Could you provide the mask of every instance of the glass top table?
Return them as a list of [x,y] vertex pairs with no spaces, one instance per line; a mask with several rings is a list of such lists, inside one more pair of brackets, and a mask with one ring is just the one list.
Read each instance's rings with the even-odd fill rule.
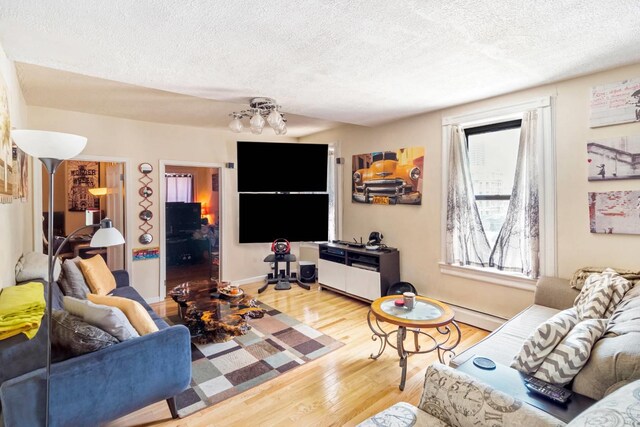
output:
[[380,298],[376,300],[372,303],[371,310],[377,319],[400,326],[419,328],[432,328],[445,325],[454,320],[454,312],[445,304],[436,300],[420,296],[416,296],[415,306],[411,309],[395,306],[395,300],[402,299],[402,295],[393,295]]
[[[400,360],[401,373],[400,390],[404,389],[406,379],[407,359],[410,354],[416,354],[427,353],[436,351],[440,362],[445,363],[445,355],[455,356],[453,349],[459,344],[461,337],[460,329],[454,320],[455,314],[451,308],[442,302],[417,295],[414,307],[410,309],[403,306],[396,306],[395,301],[404,297],[400,295],[392,295],[376,299],[371,305],[367,318],[370,329],[373,333],[372,339],[379,342],[380,346],[377,354],[371,354],[370,358],[375,360],[382,355],[387,345],[397,350]],[[410,332],[413,336],[413,349],[406,349],[404,342]],[[396,330],[390,330],[382,328],[381,323],[387,323],[398,326]],[[421,346],[418,337],[426,338],[426,345]],[[428,333],[420,329],[432,329]]]

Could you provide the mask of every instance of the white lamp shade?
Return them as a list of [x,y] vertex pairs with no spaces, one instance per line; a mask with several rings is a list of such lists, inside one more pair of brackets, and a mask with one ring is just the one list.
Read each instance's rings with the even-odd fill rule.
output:
[[49,158],[61,160],[72,158],[80,154],[85,147],[87,142],[87,138],[82,136],[71,134],[57,132],[33,130],[12,130],[11,135],[12,139],[21,150],[34,157],[41,158]]
[[114,227],[108,228],[101,228],[96,231],[91,240],[90,245],[92,247],[106,247],[118,245],[126,243],[121,233]]

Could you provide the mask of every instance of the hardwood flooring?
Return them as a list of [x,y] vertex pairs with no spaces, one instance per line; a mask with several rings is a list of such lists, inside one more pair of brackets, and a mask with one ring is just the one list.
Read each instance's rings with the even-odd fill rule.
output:
[[[261,295],[256,294],[261,283],[242,286],[244,290],[257,296],[263,302],[343,342],[344,346],[335,351],[254,388],[196,413],[184,419],[172,420],[165,401],[149,406],[109,424],[110,427],[134,426],[175,426],[188,427],[223,426],[352,426],[393,404],[403,400],[416,405],[420,398],[426,367],[438,359],[435,353],[409,356],[405,391],[399,391],[400,371],[397,352],[389,347],[377,361],[369,359],[371,352],[377,353],[380,344],[371,340],[372,334],[367,324],[368,304],[313,286],[310,292],[294,285],[290,291],[277,291],[271,286]],[[489,332],[461,323],[462,340],[457,349],[459,353],[485,337]],[[155,311],[162,316],[175,312],[178,308],[172,300],[154,304]]]

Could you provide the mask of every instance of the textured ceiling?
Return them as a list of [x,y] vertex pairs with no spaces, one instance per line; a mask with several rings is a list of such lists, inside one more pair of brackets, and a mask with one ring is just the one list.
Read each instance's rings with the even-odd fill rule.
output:
[[[40,106],[154,122],[201,127],[226,128],[230,120],[229,113],[246,109],[249,105],[243,104],[217,101],[137,86],[23,63],[16,63],[18,76],[27,105]],[[287,113],[288,131],[287,136],[299,137],[334,127],[336,123]],[[274,132],[267,125],[262,133],[266,135]],[[245,125],[248,126],[248,119],[244,119]]]
[[640,61],[640,0],[548,0],[526,1],[420,0],[282,1],[244,1],[166,0],[160,1],[24,0],[0,3],[0,42],[9,57],[17,61],[164,91],[241,104],[254,95],[275,97],[286,112],[327,120],[369,125],[562,79]]

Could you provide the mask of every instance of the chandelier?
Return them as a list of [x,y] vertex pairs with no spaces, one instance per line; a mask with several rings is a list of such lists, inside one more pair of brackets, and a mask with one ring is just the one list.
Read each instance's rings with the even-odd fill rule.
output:
[[261,134],[266,123],[274,130],[276,135],[284,135],[287,133],[286,120],[283,113],[279,112],[280,107],[274,99],[263,97],[251,98],[249,105],[250,109],[228,114],[233,118],[229,124],[229,128],[235,133],[239,133],[245,130],[242,120],[244,118],[250,118],[249,123],[249,129],[254,134]]

